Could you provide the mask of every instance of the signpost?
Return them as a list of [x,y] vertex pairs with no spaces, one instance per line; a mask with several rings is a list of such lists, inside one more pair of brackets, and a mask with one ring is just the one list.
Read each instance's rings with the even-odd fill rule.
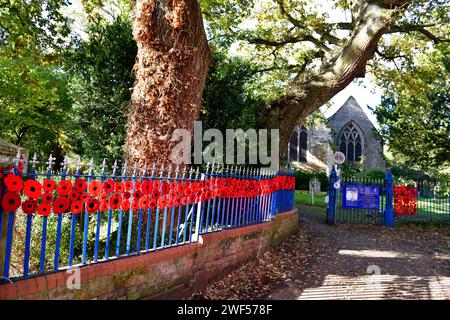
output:
[[343,164],[345,161],[345,154],[339,151],[338,151],[334,153],[333,157],[335,164]]
[[344,184],[342,188],[342,207],[345,208],[371,209],[378,210],[380,201],[380,186],[372,185],[350,185]]

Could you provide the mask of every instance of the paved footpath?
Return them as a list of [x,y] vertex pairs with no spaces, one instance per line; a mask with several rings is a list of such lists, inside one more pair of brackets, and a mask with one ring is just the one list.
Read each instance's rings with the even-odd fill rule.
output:
[[[345,225],[331,226],[324,224],[324,210],[308,207],[301,207],[301,222],[312,240],[311,244],[315,254],[294,273],[294,281],[285,282],[268,295],[268,299],[296,299],[300,300],[317,299],[450,299],[450,230],[443,228],[397,227],[393,229],[377,226]],[[304,269],[315,272],[315,277],[305,278]]]
[[330,226],[325,224],[325,208],[302,207],[300,208],[300,224],[297,231],[276,247],[237,269],[221,279],[212,283],[205,289],[192,295],[191,299],[291,299],[296,300],[319,299],[450,299],[450,227],[412,227],[400,226],[390,229],[383,226],[345,225]]

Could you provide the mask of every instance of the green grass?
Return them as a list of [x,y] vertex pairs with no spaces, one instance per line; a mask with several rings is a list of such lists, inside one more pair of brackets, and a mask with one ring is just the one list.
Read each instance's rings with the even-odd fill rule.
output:
[[313,200],[311,195],[310,195],[308,191],[295,190],[295,194],[294,198],[296,204],[301,204],[310,206],[321,207],[326,207],[327,205],[328,204],[324,202],[324,199],[327,194],[326,192],[322,192],[319,194],[314,196],[314,203],[313,205]]

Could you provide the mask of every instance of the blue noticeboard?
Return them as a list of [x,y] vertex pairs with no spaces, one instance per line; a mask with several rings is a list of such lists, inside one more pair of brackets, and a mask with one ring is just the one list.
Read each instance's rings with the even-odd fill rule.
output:
[[380,186],[370,185],[349,185],[347,184],[342,186],[342,207],[345,208],[371,209],[379,209],[380,195]]

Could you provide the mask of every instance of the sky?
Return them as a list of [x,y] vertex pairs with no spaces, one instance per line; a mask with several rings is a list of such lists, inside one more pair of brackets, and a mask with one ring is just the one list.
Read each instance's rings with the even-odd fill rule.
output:
[[374,114],[371,112],[367,106],[374,108],[381,103],[381,90],[376,86],[372,84],[370,80],[367,77],[359,80],[363,84],[358,84],[357,81],[354,81],[330,100],[331,106],[329,109],[327,106],[322,106],[321,110],[324,114],[326,118],[334,114],[345,102],[350,96],[353,96],[366,114],[374,126],[379,130],[379,125]]

